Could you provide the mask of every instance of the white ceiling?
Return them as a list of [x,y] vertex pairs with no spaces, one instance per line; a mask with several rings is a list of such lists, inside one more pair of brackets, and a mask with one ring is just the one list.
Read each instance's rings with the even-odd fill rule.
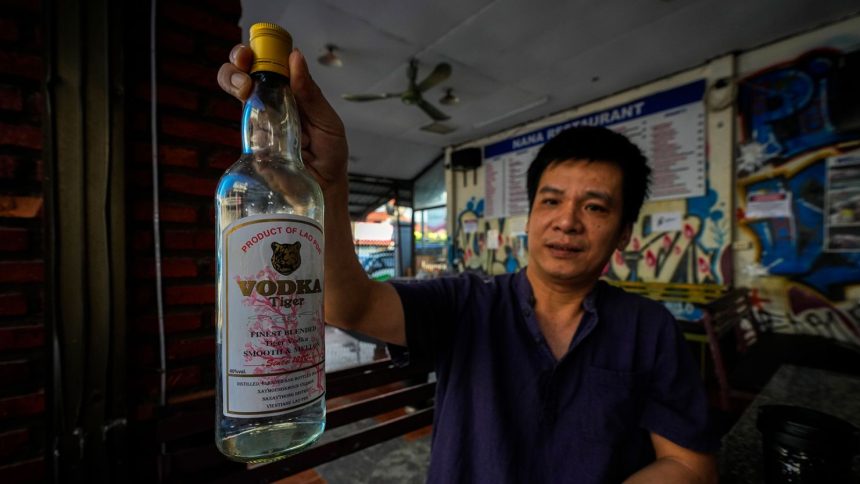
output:
[[[292,32],[295,44],[311,60],[324,53],[326,43],[338,45],[343,68],[325,67],[313,61],[310,71],[347,126],[351,156],[350,173],[409,180],[415,177],[448,146],[472,140],[698,65],[721,54],[748,49],[846,17],[860,11],[858,0],[436,0],[242,0],[243,12],[240,24],[246,36],[250,24],[261,21],[275,22]],[[452,117],[444,123],[458,128],[446,136],[419,130],[432,121],[423,112],[396,99],[361,103],[343,101],[340,94],[400,92],[407,86],[406,71],[410,57],[419,59],[419,81],[439,62],[449,62],[453,68],[451,78],[425,93],[424,98]],[[437,101],[450,86],[461,100],[458,106],[442,106]]]

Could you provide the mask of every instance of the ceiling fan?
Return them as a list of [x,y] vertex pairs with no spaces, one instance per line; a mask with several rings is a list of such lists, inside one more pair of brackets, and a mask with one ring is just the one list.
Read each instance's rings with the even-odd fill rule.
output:
[[342,98],[349,101],[362,102],[398,98],[405,104],[417,106],[435,121],[443,121],[451,118],[423,98],[422,93],[426,91],[447,79],[451,74],[452,69],[449,63],[439,63],[429,75],[421,81],[416,83],[418,67],[418,61],[414,58],[409,61],[407,72],[409,83],[405,91],[398,93],[366,94],[344,94]]

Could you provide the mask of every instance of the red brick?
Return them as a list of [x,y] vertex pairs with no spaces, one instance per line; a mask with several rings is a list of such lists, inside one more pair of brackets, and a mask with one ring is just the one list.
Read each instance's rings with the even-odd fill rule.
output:
[[22,54],[15,52],[11,52],[4,50],[0,50],[0,74],[8,74],[18,76],[29,80],[42,81],[44,76],[44,64],[42,58],[36,55]]
[[214,355],[216,346],[214,336],[209,336],[197,338],[181,339],[177,341],[169,342],[167,349],[167,357],[172,360],[190,358],[202,356]]
[[9,19],[0,19],[0,41],[13,42],[17,41],[19,36],[18,28],[17,23]]
[[168,305],[209,305],[215,303],[215,285],[195,285],[193,286],[174,286],[166,289],[166,301]]
[[[167,390],[179,390],[195,386],[200,385],[202,381],[202,369],[198,366],[188,366],[190,367],[175,368],[168,370],[166,382]],[[160,390],[160,377],[156,374],[148,374],[134,383],[136,393],[149,397],[153,397],[157,396]]]
[[[9,145],[38,150],[42,150],[42,131],[40,127],[19,124],[15,125],[0,123],[0,145]],[[0,65],[2,65],[2,60],[0,60]]]
[[195,249],[210,251],[211,252],[215,250],[216,244],[216,239],[214,231],[203,231],[198,234],[195,238]]
[[[203,314],[199,312],[183,312],[181,313],[165,314],[164,318],[165,332],[169,334],[181,332],[191,331],[202,327],[201,319]],[[157,318],[153,315],[143,316],[136,319],[135,324],[136,328],[141,332],[146,333],[158,333],[158,325]]]
[[194,249],[194,231],[187,231],[173,230],[164,232],[164,241],[163,246],[169,250],[175,250]]
[[27,360],[0,361],[0,384],[5,385],[15,385],[30,381],[32,377],[31,363]]
[[46,465],[42,456],[37,458],[0,467],[0,482],[16,483],[33,482],[42,482],[45,478],[45,469]]
[[[198,167],[199,154],[197,149],[172,145],[163,145],[159,147],[158,161],[160,166],[163,165],[194,168]],[[144,143],[137,143],[133,145],[132,155],[133,159],[136,164],[151,167],[152,163],[152,156],[151,145]]]
[[24,109],[28,114],[28,118],[32,120],[35,123],[39,123],[44,109],[44,101],[41,91],[30,93],[26,98]]
[[4,0],[4,8],[8,8],[8,9],[13,11],[18,10],[22,10],[30,12],[39,13],[41,12],[41,0]]
[[44,165],[42,160],[38,158],[35,162],[33,173],[33,179],[37,181],[42,181],[44,178]]
[[0,327],[0,350],[41,348],[44,345],[45,337],[44,325],[27,325],[29,326]]
[[161,8],[161,15],[179,25],[208,34],[214,37],[237,42],[241,41],[241,30],[237,24],[239,22],[231,22],[219,16],[213,15],[208,11],[201,8],[197,8],[172,2],[166,2]]
[[191,230],[170,230],[164,232],[164,247],[170,250],[188,250],[192,249],[203,250],[214,250],[215,246],[215,238],[214,231],[202,230],[193,231]]
[[13,179],[18,181],[29,180],[42,181],[42,161],[8,155],[0,155],[0,179]]
[[0,252],[13,252],[26,250],[28,247],[29,238],[27,229],[0,227]]
[[234,164],[238,159],[240,155],[239,150],[234,151],[218,150],[210,155],[207,160],[207,166],[221,170],[225,170]]
[[197,176],[190,176],[175,174],[165,174],[163,182],[163,186],[166,190],[178,193],[200,196],[210,198],[214,197],[216,187],[219,180]]
[[27,314],[27,300],[25,295],[21,293],[9,293],[5,294],[0,294],[0,316],[21,316]]
[[198,165],[198,152],[196,149],[166,145],[160,147],[160,162],[166,165],[175,166],[196,168]]
[[[160,205],[160,220],[163,222],[169,222],[192,223],[197,221],[197,211],[195,208],[176,204],[164,203]],[[134,211],[135,220],[151,222],[153,217],[152,204],[147,202],[139,202],[135,204]]]
[[221,95],[227,97],[228,95],[222,91],[217,82],[217,73],[221,64],[202,65],[180,60],[163,60],[159,65],[159,73],[165,78],[173,82],[192,85],[203,88],[214,94]]
[[18,158],[7,155],[0,155],[0,179],[9,179],[16,178],[16,173],[18,165]]
[[240,103],[232,99],[220,98],[211,100],[204,114],[232,121],[237,121],[241,119],[242,111],[243,107]]
[[42,282],[44,279],[44,265],[43,261],[38,260],[36,261],[6,261],[0,262],[0,283],[19,282],[23,283],[30,282]]
[[[174,389],[191,387],[201,384],[202,380],[202,372],[200,366],[191,366],[180,368],[172,369],[168,371],[167,384],[168,389]],[[214,347],[212,353],[214,355]]]
[[[159,84],[157,90],[159,105],[174,107],[187,110],[196,110],[199,103],[199,95],[195,92],[166,84]],[[135,96],[148,102],[151,100],[151,91],[148,83],[138,83],[135,89]]]
[[25,428],[23,429],[17,429],[1,433],[0,434],[0,457],[7,457],[13,454],[28,443],[30,439],[29,430]]
[[[197,264],[194,259],[186,258],[169,257],[162,259],[161,269],[163,278],[179,278],[196,277],[198,274]],[[155,274],[155,265],[153,259],[141,259],[135,265],[134,277],[143,278],[153,278]]]
[[219,66],[223,63],[229,61],[229,54],[234,45],[240,42],[238,39],[230,42],[207,42],[204,47],[204,58],[214,64]]
[[5,398],[0,399],[0,419],[16,418],[37,415],[44,413],[45,407],[45,398],[43,390],[36,393]]
[[202,143],[209,143],[230,146],[238,148],[241,142],[240,130],[214,124],[169,116],[165,116],[162,120],[162,130],[165,134],[180,138],[193,140]]
[[241,2],[238,0],[210,0],[207,2],[207,6],[212,6],[221,12],[230,16],[234,17],[238,19],[242,12],[241,7]]
[[[16,87],[0,86],[0,110],[15,111],[21,111],[23,107],[23,97],[20,89]],[[2,20],[0,20],[0,33],[3,33],[2,24]]]
[[195,46],[195,38],[165,29],[159,33],[157,39],[158,47],[176,54],[189,54],[193,53]]

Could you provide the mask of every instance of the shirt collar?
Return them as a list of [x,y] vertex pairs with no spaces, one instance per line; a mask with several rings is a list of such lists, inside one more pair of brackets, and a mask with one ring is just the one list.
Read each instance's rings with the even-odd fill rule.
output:
[[[517,273],[515,277],[515,285],[519,302],[523,308],[534,308],[535,304],[535,299],[532,287],[526,275],[526,267]],[[598,280],[591,290],[586,296],[583,301],[583,309],[587,312],[592,313],[596,312],[597,301],[601,286],[605,284],[602,280]]]

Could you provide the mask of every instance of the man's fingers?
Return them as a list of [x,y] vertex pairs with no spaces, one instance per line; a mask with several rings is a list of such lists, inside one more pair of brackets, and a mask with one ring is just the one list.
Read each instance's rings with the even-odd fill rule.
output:
[[239,69],[246,72],[250,70],[253,60],[253,52],[249,47],[243,44],[237,44],[231,51],[229,55],[230,62]]
[[342,136],[344,129],[341,121],[316,84],[310,76],[306,60],[298,49],[294,49],[289,57],[290,85],[304,119],[316,127],[330,134]]
[[244,102],[250,94],[253,83],[249,75],[245,72],[239,69],[231,63],[224,63],[219,70],[217,78],[220,87],[225,91],[240,100]]

